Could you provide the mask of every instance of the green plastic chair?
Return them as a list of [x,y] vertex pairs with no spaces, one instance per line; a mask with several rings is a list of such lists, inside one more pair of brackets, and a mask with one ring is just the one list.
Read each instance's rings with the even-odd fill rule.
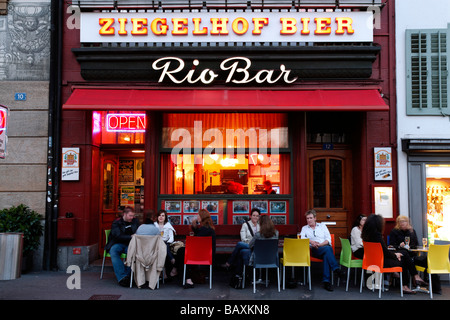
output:
[[[104,278],[103,277],[104,266],[106,257],[110,257],[110,254],[105,251],[107,250],[104,250],[102,266],[101,271],[100,279]],[[110,229],[106,230],[105,231],[105,246],[108,241],[109,235],[111,231]],[[125,260],[127,257],[128,256],[124,253],[121,254],[121,259]]]
[[[346,267],[347,269],[347,274],[346,291],[348,291],[348,287],[349,279],[351,268],[362,268],[363,259],[352,259],[352,252],[350,242],[349,240],[344,238],[340,238],[341,244],[342,245],[340,257],[340,263],[341,265]],[[355,273],[355,285],[356,283],[356,271]],[[339,285],[339,280],[341,279],[338,279],[338,287]]]

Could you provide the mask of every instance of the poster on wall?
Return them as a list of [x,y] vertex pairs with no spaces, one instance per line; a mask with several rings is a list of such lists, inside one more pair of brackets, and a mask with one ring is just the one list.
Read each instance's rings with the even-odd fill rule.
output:
[[7,107],[0,105],[0,159],[5,159],[6,155],[7,134],[6,129],[7,129],[7,125],[8,109]]
[[392,181],[392,152],[390,147],[385,148],[374,148],[374,159],[375,163],[374,168],[375,172],[375,181]]
[[390,186],[377,186],[373,187],[374,205],[374,210],[375,214],[381,215],[386,219],[393,219],[393,188]]
[[80,164],[79,166],[80,148],[62,148],[62,158],[61,179],[64,181],[79,181],[79,176]]
[[126,207],[130,207],[134,208],[135,201],[135,189],[133,186],[127,187],[129,186],[123,186],[125,187],[121,187],[120,198],[120,206]]

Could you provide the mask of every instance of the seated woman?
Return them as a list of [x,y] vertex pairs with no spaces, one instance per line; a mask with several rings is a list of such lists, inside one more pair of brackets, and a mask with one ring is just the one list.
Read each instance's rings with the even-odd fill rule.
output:
[[359,215],[355,221],[355,222],[351,231],[350,238],[351,248],[354,256],[359,259],[363,259],[364,251],[363,245],[363,241],[361,237],[361,233],[365,222],[367,218],[367,217],[363,215]]
[[261,239],[278,239],[279,235],[279,234],[278,230],[276,230],[273,222],[268,215],[264,215],[260,217],[260,231],[256,233],[254,237],[252,239],[249,244],[250,249],[245,249],[241,251],[241,252],[245,250],[252,250],[252,253],[250,258],[249,265],[252,265],[254,253],[253,252],[253,248],[256,241],[256,240]]
[[[384,219],[381,215],[373,214],[367,218],[362,231],[362,237],[363,241],[368,242],[373,242],[380,243],[382,247],[384,256],[384,263],[383,267],[389,268],[392,267],[402,267],[403,271],[402,274],[403,288],[403,292],[407,294],[413,294],[417,293],[404,284],[408,283],[408,271],[413,273],[415,269],[414,265],[410,258],[405,256],[399,252],[393,252],[389,250],[385,243],[383,239],[383,232],[385,223]],[[418,280],[421,281],[420,277]]]
[[[194,236],[205,237],[212,236],[212,256],[215,257],[216,245],[216,237],[215,230],[212,219],[209,212],[205,209],[200,209],[197,217],[192,220],[191,228],[194,233]],[[183,269],[184,262],[185,248],[183,247],[177,250],[176,264],[180,270]],[[184,287],[186,289],[195,287],[191,277],[191,267],[189,264],[186,269],[186,279]]]
[[224,265],[224,267],[228,268],[233,265],[236,265],[235,275],[241,275],[243,270],[243,262],[246,261],[248,262],[249,256],[249,251],[244,251],[244,256],[241,255],[241,249],[249,249],[249,243],[256,233],[260,231],[259,219],[260,215],[260,210],[257,208],[253,208],[251,211],[250,220],[243,223],[240,231],[240,235],[241,241],[237,243],[231,255],[227,261]]
[[[401,215],[396,218],[396,226],[392,230],[390,234],[390,246],[393,246],[397,251],[402,253],[406,257],[407,257],[415,263],[413,264],[423,267],[427,268],[427,260],[425,255],[419,256],[414,252],[408,250],[411,249],[416,249],[418,245],[418,240],[417,235],[415,231],[411,225],[408,217]],[[411,271],[411,275],[413,278],[413,283],[416,287],[422,285],[427,286],[428,284],[423,281],[418,274],[415,268]],[[433,292],[441,292],[439,275],[433,274],[432,276]],[[406,237],[409,237],[409,249],[405,239]]]
[[170,249],[170,244],[174,243],[175,235],[176,231],[168,220],[168,218],[166,210],[162,209],[158,211],[156,220],[154,224],[159,230],[164,242],[166,243],[167,247],[167,257],[171,264],[175,264],[175,259]]

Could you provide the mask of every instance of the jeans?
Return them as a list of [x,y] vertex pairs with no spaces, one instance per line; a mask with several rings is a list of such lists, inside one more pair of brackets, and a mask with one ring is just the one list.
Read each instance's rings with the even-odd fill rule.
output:
[[248,266],[251,254],[251,250],[249,249],[245,249],[245,248],[241,250],[240,250],[237,261],[236,266],[236,274],[241,275],[242,275],[243,271],[243,267],[244,265]]
[[323,282],[331,282],[331,272],[339,268],[339,264],[338,264],[334,255],[333,250],[331,246],[327,245],[327,246],[320,247],[316,249],[317,248],[311,248],[311,255],[316,258],[322,259],[323,261]]
[[125,276],[130,276],[131,272],[131,268],[125,265],[121,258],[120,257],[122,253],[127,253],[128,245],[123,244],[119,243],[115,243],[111,248],[109,252],[111,259],[115,275],[118,281],[122,280]]

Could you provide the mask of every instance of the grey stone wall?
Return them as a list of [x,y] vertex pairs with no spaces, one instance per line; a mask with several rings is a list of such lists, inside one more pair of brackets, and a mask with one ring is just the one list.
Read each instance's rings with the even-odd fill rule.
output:
[[[6,159],[0,159],[0,209],[12,207],[22,203],[45,216],[47,167],[49,90],[50,38],[50,0],[40,1],[29,1],[9,0],[7,15],[0,15],[0,104],[7,106],[10,111],[7,132],[8,138]],[[33,269],[38,270],[42,268],[42,249],[34,254]],[[26,100],[20,101],[15,99],[15,93],[26,93]]]

